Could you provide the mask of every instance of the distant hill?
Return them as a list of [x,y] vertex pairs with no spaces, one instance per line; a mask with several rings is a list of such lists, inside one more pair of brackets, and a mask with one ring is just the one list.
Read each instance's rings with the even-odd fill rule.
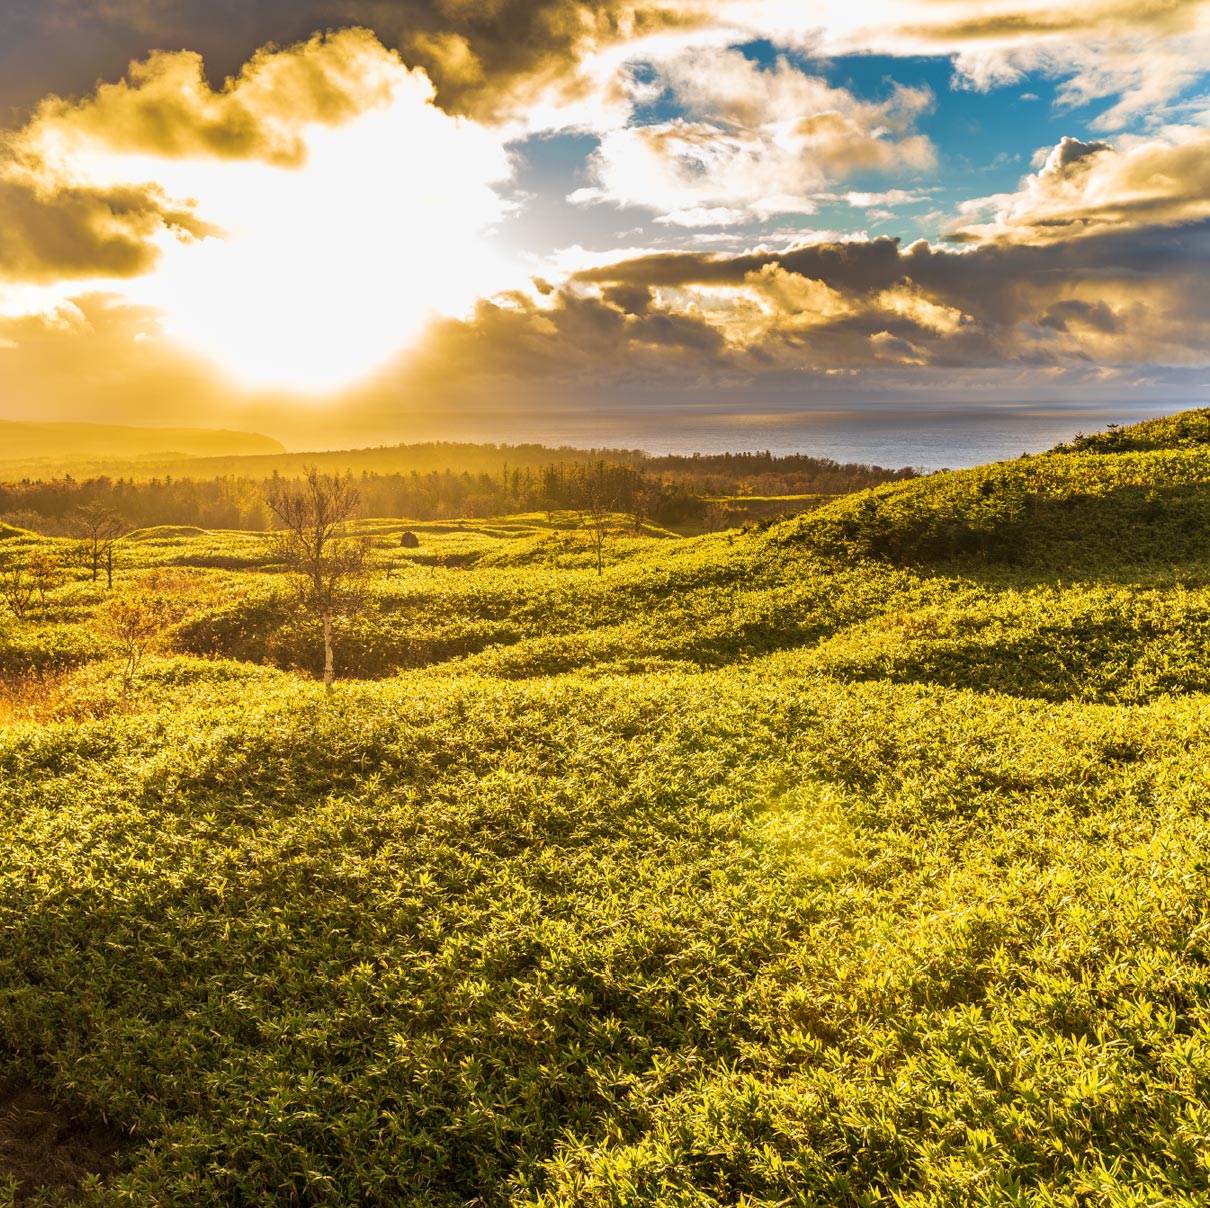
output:
[[[363,448],[288,453],[280,443],[267,437],[236,432],[108,427],[89,425],[27,424],[0,423],[0,482],[29,477],[47,479],[69,473],[78,479],[103,475],[140,481],[168,477],[200,480],[233,477],[257,480],[274,476],[301,477],[312,464],[324,472],[364,474],[409,474],[453,469],[474,474],[499,472],[503,464],[516,469],[535,469],[554,463],[581,464],[601,459],[621,464],[637,464],[646,458],[639,450],[550,447],[538,444],[504,444],[437,441]],[[91,444],[69,439],[75,432],[98,436]]]
[[531,443],[509,444],[434,441],[354,449],[324,450],[287,453],[283,451],[252,456],[212,456],[188,462],[162,461],[136,468],[132,476],[138,478],[188,475],[197,479],[231,476],[259,480],[276,474],[289,478],[302,477],[311,465],[326,473],[399,474],[438,472],[453,469],[460,473],[499,473],[505,463],[512,469],[537,469],[553,463],[582,464],[602,459],[619,464],[636,464],[646,459],[642,451],[617,449],[583,449],[566,446],[552,447]]
[[136,467],[148,461],[174,464],[195,459],[283,454],[286,448],[276,440],[263,435],[236,431],[186,428],[168,428],[91,424],[0,421],[0,480],[67,473],[110,473],[110,466]]

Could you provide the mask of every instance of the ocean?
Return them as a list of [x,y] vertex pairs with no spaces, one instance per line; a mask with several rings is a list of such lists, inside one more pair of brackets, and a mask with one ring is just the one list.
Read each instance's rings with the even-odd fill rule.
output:
[[[592,448],[638,448],[657,455],[769,450],[777,454],[799,453],[895,468],[909,466],[923,470],[956,469],[1041,452],[1080,433],[1102,432],[1110,422],[1123,425],[1172,413],[1198,404],[1182,401],[1108,405],[989,404],[976,407],[939,406],[935,408],[852,407],[845,410],[748,413],[677,410],[551,412],[465,417],[466,431],[444,431],[444,438],[517,443],[529,441]],[[416,433],[410,439],[429,439],[429,435]]]

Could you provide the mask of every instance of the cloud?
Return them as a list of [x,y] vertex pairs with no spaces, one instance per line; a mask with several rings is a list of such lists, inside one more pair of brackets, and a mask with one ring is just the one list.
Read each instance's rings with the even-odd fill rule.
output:
[[655,124],[629,126],[607,132],[590,160],[595,186],[575,191],[569,200],[579,204],[603,203],[644,207],[662,214],[661,221],[690,226],[733,223],[788,212],[813,213],[817,194],[833,181],[864,171],[918,171],[933,165],[935,152],[929,139],[913,130],[915,120],[933,104],[928,90],[896,87],[887,102],[865,102],[782,59],[765,69],[739,52],[715,48],[686,52],[658,65],[653,91],[671,91],[682,116]]
[[1095,119],[1104,129],[1118,129],[1141,113],[1167,105],[1201,72],[1210,50],[1210,0],[1090,0],[1078,5],[1056,5],[1049,0],[865,0],[863,4],[824,0],[811,6],[808,21],[798,0],[729,0],[717,9],[716,20],[742,26],[781,45],[801,47],[820,54],[946,55],[954,59],[957,84],[979,90],[1016,83],[1036,71],[1060,80],[1060,104],[1076,106],[1117,97],[1117,101]]
[[[215,91],[205,80],[199,55],[158,53],[130,67],[128,80],[100,85],[93,95],[79,102],[47,97],[23,127],[0,138],[0,280],[43,283],[58,280],[131,278],[150,272],[161,260],[165,234],[186,241],[218,237],[223,230],[200,213],[193,196],[172,196],[155,176],[155,160],[207,158],[262,161],[280,167],[300,167],[306,159],[306,132],[317,126],[336,126],[390,102],[399,85],[400,63],[364,30],[351,30],[280,51],[259,51],[238,76]],[[125,172],[112,165],[120,156],[135,160]],[[429,83],[418,75],[418,86],[432,97]]]
[[818,244],[736,255],[697,253],[650,254],[582,269],[559,286],[482,303],[471,318],[441,323],[401,374],[413,383],[440,379],[450,391],[474,388],[511,398],[544,382],[595,388],[620,397],[641,389],[723,389],[746,381],[756,395],[770,382],[812,382],[842,374],[870,380],[894,367],[897,382],[947,393],[975,373],[1038,382],[1038,375],[1084,375],[1094,369],[1123,374],[1183,372],[1210,365],[1210,302],[1201,283],[1210,265],[1210,219],[1191,226],[1110,232],[1070,242],[1039,245],[989,243],[961,250],[885,239]]
[[[412,65],[422,67],[437,86],[440,105],[448,111],[489,121],[515,118],[544,97],[557,106],[571,104],[602,85],[590,62],[594,55],[670,31],[685,30],[710,20],[710,3],[699,0],[491,0],[256,0],[7,0],[0,17],[0,104],[21,104],[48,91],[79,92],[90,90],[100,64],[104,75],[116,75],[129,59],[144,59],[153,48],[189,46],[230,72],[266,43],[303,40],[316,30],[365,26]],[[6,82],[18,80],[25,95],[7,93]]]
[[837,198],[829,198],[829,200],[844,200],[851,208],[893,207],[916,204],[928,201],[931,189],[911,191],[900,189],[891,189],[883,192],[864,192],[850,191]]
[[113,290],[122,277],[126,299],[161,310],[168,330],[189,347],[205,351],[242,383],[297,386],[318,393],[371,370],[414,336],[432,311],[461,311],[511,280],[503,258],[485,245],[482,234],[504,216],[507,206],[493,185],[509,177],[511,164],[499,134],[436,108],[430,81],[364,30],[356,29],[257,54],[238,74],[212,89],[194,54],[160,54],[132,67],[128,78],[74,103],[52,98],[39,107],[24,127],[5,138],[0,166],[0,273],[13,281],[46,283],[91,277]]
[[1076,108],[1117,96],[1118,101],[1092,119],[1094,128],[1117,130],[1148,111],[1161,109],[1200,74],[1210,43],[1210,7],[1200,0],[1151,0],[1143,5],[1116,0],[1102,0],[1067,9],[1016,3],[949,22],[941,21],[909,31],[956,50],[955,65],[960,81],[977,90],[1018,81],[1030,72],[1040,72],[1062,80],[1056,99],[1061,108]]
[[540,114],[568,113],[566,117],[550,116],[550,124],[583,120],[583,114],[624,102],[617,76],[627,47],[642,46],[665,35],[689,34],[711,22],[710,5],[702,0],[591,0],[488,0],[482,4],[442,0],[405,0],[385,4],[355,0],[344,7],[392,37],[410,62],[417,62],[433,77],[441,106],[488,121],[519,119],[536,128],[543,124]]
[[[1111,230],[1178,225],[1210,217],[1210,129],[1202,126],[1169,127],[1153,138],[1122,140],[1121,147],[1066,137],[1048,152],[1039,171],[1024,178],[1017,192],[972,200],[959,207],[963,218],[952,235],[962,241],[1039,243],[1078,238]],[[991,214],[986,222],[970,221],[983,214]]]
[[32,181],[4,177],[0,167],[0,282],[43,283],[93,277],[126,278],[149,272],[160,257],[155,237],[167,231],[183,239],[203,238],[216,234],[218,230],[198,217],[188,205],[174,204],[153,186],[98,188],[64,186],[44,188]]
[[778,46],[827,56],[848,54],[939,55],[953,57],[960,83],[982,89],[1018,81],[1027,73],[1042,72],[1060,80],[1063,102],[1074,105],[1115,99],[1100,117],[1106,129],[1118,128],[1139,114],[1169,103],[1199,73],[1210,52],[1210,0],[1097,0],[1058,6],[1047,0],[813,0],[633,0],[256,0],[7,0],[0,17],[0,105],[26,105],[46,92],[90,91],[99,71],[109,78],[156,47],[188,46],[230,71],[267,43],[302,40],[318,29],[363,25],[433,79],[441,108],[482,120],[579,121],[610,101],[624,63],[673,57],[688,47],[723,47],[756,37]]
[[1084,325],[1106,333],[1114,333],[1123,329],[1122,316],[1104,302],[1089,303],[1075,299],[1066,299],[1053,304],[1044,315],[1037,320],[1039,326],[1052,328],[1065,333]]
[[299,167],[306,157],[305,131],[315,125],[340,126],[371,109],[388,106],[397,86],[398,62],[367,29],[350,29],[326,36],[318,35],[285,51],[261,48],[236,76],[214,89],[205,77],[201,54],[156,51],[144,61],[131,63],[126,79],[98,86],[93,95],[79,102],[52,96],[42,101],[14,144],[21,154],[59,164],[89,147],[166,158],[257,159],[283,167]]

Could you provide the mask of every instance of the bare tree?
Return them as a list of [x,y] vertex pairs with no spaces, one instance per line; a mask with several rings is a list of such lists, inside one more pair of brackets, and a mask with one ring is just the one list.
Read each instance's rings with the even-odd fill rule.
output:
[[0,596],[18,620],[24,622],[32,605],[36,591],[35,579],[29,570],[26,558],[4,555],[0,563]]
[[98,630],[117,645],[121,660],[121,708],[124,713],[128,710],[130,691],[144,657],[168,626],[179,620],[183,611],[180,603],[151,592],[137,592],[107,597],[97,613],[93,623]]
[[41,621],[46,622],[48,597],[63,582],[64,578],[61,559],[56,553],[40,551],[31,555],[25,562],[39,601]]
[[635,535],[641,535],[645,524],[649,518],[660,497],[659,489],[650,484],[644,484],[633,492],[630,509],[632,528]]
[[320,473],[316,467],[306,467],[306,477],[300,485],[275,484],[267,494],[267,505],[281,526],[276,536],[277,555],[293,573],[301,604],[322,623],[324,649],[323,683],[330,690],[335,676],[334,640],[337,623],[360,609],[365,599],[360,585],[364,579],[369,541],[348,535],[348,524],[355,516],[361,501],[350,474],[342,476]]
[[101,566],[106,568],[107,587],[113,589],[114,547],[117,541],[131,531],[131,525],[122,515],[112,509],[96,503],[90,503],[74,508],[69,519],[70,532],[78,539],[85,564],[90,567],[92,580],[96,582]]
[[600,466],[592,473],[585,475],[579,489],[579,513],[580,527],[587,533],[594,555],[598,576],[603,575],[603,550],[612,526],[612,516],[615,500],[608,492],[604,467]]

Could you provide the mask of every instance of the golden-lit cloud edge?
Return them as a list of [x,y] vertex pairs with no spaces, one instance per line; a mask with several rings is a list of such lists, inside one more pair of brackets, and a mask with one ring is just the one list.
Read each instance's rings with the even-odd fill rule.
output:
[[67,311],[72,282],[92,279],[92,287],[162,311],[165,331],[224,367],[233,386],[285,385],[321,394],[366,373],[414,338],[433,313],[458,313],[517,276],[483,239],[507,211],[496,185],[513,170],[500,136],[467,119],[453,118],[434,105],[432,83],[365,29],[349,29],[256,54],[237,75],[212,87],[193,53],[160,53],[131,68],[128,78],[75,102],[52,97],[0,145],[0,314],[45,313],[54,326]]
[[1087,143],[1068,136],[1048,152],[1039,171],[1025,178],[1017,192],[972,200],[961,206],[963,220],[955,225],[952,235],[959,240],[982,242],[1049,243],[1113,231],[1185,224],[1210,217],[1210,127],[1186,125],[1166,127],[1152,137],[1123,139],[1119,148],[1104,142]]
[[131,277],[152,271],[161,256],[158,237],[166,232],[184,238],[221,237],[223,231],[199,214],[195,198],[170,199],[157,181],[117,180],[100,184],[88,170],[98,156],[129,157],[144,161],[131,172],[154,170],[155,161],[182,159],[252,160],[284,168],[300,168],[307,158],[306,130],[317,125],[339,126],[391,100],[401,64],[366,30],[352,29],[328,36],[318,35],[285,51],[259,50],[238,75],[214,88],[206,81],[198,54],[157,52],[145,61],[131,64],[126,80],[100,85],[92,96],[76,101],[45,97],[25,126],[0,136],[0,280],[44,283],[58,279]]

